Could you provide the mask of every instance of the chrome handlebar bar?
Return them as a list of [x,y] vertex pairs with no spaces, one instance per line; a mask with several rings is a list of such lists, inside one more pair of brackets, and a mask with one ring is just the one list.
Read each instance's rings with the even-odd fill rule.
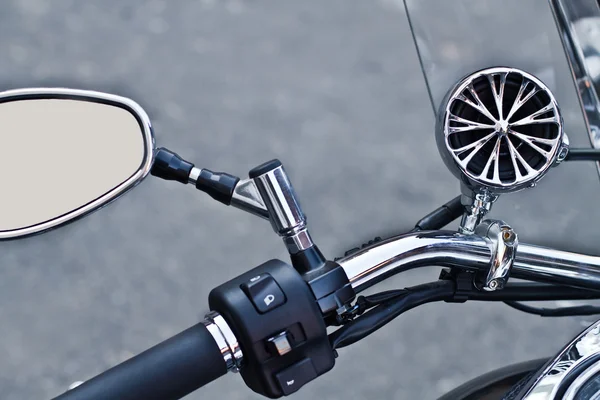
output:
[[[338,261],[345,271],[355,291],[360,292],[390,276],[410,269],[429,266],[454,267],[476,271],[488,271],[492,261],[492,251],[490,243],[483,237],[475,235],[466,235],[450,231],[423,231],[393,237],[366,247]],[[510,276],[517,278],[600,290],[600,257],[580,254],[519,243]]]

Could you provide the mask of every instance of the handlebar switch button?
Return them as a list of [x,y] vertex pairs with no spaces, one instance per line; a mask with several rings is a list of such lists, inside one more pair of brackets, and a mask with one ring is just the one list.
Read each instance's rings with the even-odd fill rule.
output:
[[268,339],[267,342],[270,352],[276,355],[282,356],[288,353],[292,350],[292,340],[288,332],[289,331],[284,331]]
[[247,282],[241,285],[242,290],[244,291],[254,305],[258,312],[262,314],[266,313],[284,304],[286,300],[284,293],[271,275],[265,273],[252,278]]
[[300,389],[303,385],[316,378],[317,374],[313,365],[309,358],[306,358],[301,361],[296,363],[280,372],[275,375],[276,379],[278,382],[284,395],[289,395]]

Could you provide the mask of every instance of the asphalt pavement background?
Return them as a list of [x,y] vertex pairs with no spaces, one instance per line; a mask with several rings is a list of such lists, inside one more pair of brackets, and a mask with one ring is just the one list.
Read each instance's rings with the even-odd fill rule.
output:
[[[361,1],[233,1],[80,1],[6,0],[0,6],[0,83],[2,87],[60,85],[107,91],[131,97],[145,107],[154,124],[157,144],[168,147],[200,166],[244,176],[254,166],[275,157],[283,160],[308,217],[311,234],[327,256],[334,256],[370,238],[407,230],[415,220],[456,195],[459,187],[440,161],[433,135],[433,116],[404,11],[399,0]],[[199,321],[207,310],[207,294],[216,285],[270,258],[286,258],[284,247],[266,222],[217,203],[189,187],[150,178],[121,200],[77,223],[40,236],[0,245],[0,398],[4,400],[48,399],[64,391],[72,381],[87,379]],[[499,304],[432,304],[409,312],[366,340],[341,351],[335,369],[295,394],[294,399],[432,399],[475,376],[510,363],[550,355],[583,327],[577,319],[543,319],[519,313]],[[594,251],[596,234],[590,223],[599,211],[586,211],[598,194],[598,178],[592,165],[563,166],[536,189],[540,202],[518,203],[530,194],[518,194],[494,210],[518,228],[523,241]],[[229,375],[190,395],[189,399],[258,399],[237,375]],[[437,269],[412,272],[389,280],[382,288],[401,287],[436,278]]]

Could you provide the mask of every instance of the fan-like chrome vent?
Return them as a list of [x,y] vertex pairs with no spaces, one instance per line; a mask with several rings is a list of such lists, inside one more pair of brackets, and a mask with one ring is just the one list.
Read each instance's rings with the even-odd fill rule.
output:
[[530,185],[540,179],[564,151],[562,121],[557,104],[551,92],[540,80],[525,72],[511,68],[498,67],[479,71],[465,78],[450,91],[442,105],[436,134],[440,151],[450,169],[471,187],[485,187],[497,192],[515,191]]

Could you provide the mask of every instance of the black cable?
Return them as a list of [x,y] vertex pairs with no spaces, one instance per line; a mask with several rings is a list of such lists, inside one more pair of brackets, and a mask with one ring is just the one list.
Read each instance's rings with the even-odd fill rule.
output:
[[600,149],[587,148],[581,149],[573,148],[568,151],[566,158],[565,156],[565,161],[600,161]]
[[600,291],[596,291],[588,290],[566,286],[562,286],[551,284],[543,284],[510,282],[501,290],[489,292],[473,290],[468,296],[468,300],[487,301],[543,301],[566,300],[600,299]]
[[587,305],[568,307],[561,307],[552,309],[525,305],[519,302],[509,301],[505,301],[504,303],[509,306],[520,311],[545,317],[579,316],[587,316],[600,314],[600,307],[598,307]]
[[359,296],[363,298],[363,302],[368,305],[372,307],[380,304],[384,302],[396,299],[401,296],[408,294],[410,291],[406,289],[401,289],[399,290],[392,290],[376,293],[372,295],[366,296]]
[[406,294],[400,297],[382,303],[329,335],[329,339],[331,344],[334,349],[344,347],[354,343],[364,338],[385,325],[401,314],[413,308],[426,303],[448,299],[453,296],[455,289],[454,282],[441,280],[436,282],[420,285],[406,289]]
[[[355,304],[356,308],[352,311],[354,316],[358,315],[362,315],[364,312],[385,302],[397,299],[409,293],[409,291],[405,289],[400,290],[393,290],[381,292],[372,295],[366,296],[358,296]],[[347,324],[350,320],[346,319],[342,319],[339,324]]]
[[[502,290],[490,292],[480,291],[473,288],[466,296],[467,300],[484,301],[546,301],[600,299],[600,291],[594,291],[571,287],[552,284],[533,283],[509,282]],[[410,293],[410,290],[404,289],[396,289],[377,293],[367,296],[359,296],[356,302],[357,308],[355,312],[358,316],[370,309],[388,301],[393,300]]]
[[461,202],[461,196],[459,195],[419,220],[415,225],[415,227],[409,232],[415,232],[423,230],[437,230],[442,228],[452,222],[463,214],[464,208]]
[[[442,280],[435,282],[398,290],[391,290],[374,294],[369,296],[359,296],[356,303],[358,307],[356,314],[361,315],[340,328],[328,336],[333,348],[341,348],[357,342],[384,326],[403,313],[422,304],[438,301],[452,301],[457,292],[456,283],[452,280]],[[600,291],[594,291],[551,284],[510,282],[503,290],[491,292],[483,292],[474,289],[468,293],[468,300],[489,301],[502,301],[511,307],[524,312],[545,317],[574,316],[593,315],[600,314],[600,308],[588,305],[550,309],[528,306],[518,301],[539,301],[600,299]]]

